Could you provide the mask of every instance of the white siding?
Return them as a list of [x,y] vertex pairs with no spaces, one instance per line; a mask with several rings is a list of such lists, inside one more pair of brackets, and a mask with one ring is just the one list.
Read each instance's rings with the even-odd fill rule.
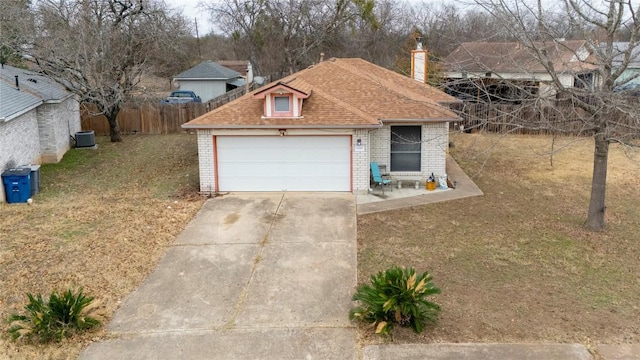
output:
[[198,96],[201,98],[202,102],[206,102],[210,100],[226,93],[226,80],[179,80],[180,87],[178,88],[181,90],[193,91]]

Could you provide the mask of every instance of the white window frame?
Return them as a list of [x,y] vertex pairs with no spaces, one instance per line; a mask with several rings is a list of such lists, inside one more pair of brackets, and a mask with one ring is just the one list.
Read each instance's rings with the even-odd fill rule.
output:
[[[390,127],[390,172],[420,172],[422,165],[422,134],[423,130],[421,125],[395,125]],[[418,149],[406,150],[394,150],[394,141],[398,140],[394,138],[394,129],[402,128],[406,128],[409,127],[416,128],[418,131],[418,137],[415,139],[405,139],[408,141],[415,141]],[[394,167],[393,154],[417,154],[418,158],[417,167],[416,169],[397,169],[397,166]]]
[[[274,113],[290,113],[292,112],[291,107],[291,97],[286,95],[282,96],[277,95],[275,96],[274,97]],[[286,101],[287,106],[286,110],[279,110],[278,107],[279,99],[285,99]],[[283,101],[280,101],[280,105],[284,105]]]

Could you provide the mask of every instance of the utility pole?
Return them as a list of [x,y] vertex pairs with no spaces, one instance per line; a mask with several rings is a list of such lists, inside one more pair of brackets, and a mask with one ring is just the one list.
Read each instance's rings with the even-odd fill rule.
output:
[[196,36],[197,44],[197,48],[200,61],[201,60],[202,60],[201,50],[200,46],[200,42],[198,29],[198,25],[197,18],[194,18],[195,24]]

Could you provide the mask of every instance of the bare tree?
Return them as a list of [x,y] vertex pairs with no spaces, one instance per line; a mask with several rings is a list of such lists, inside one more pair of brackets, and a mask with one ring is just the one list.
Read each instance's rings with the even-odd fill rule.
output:
[[421,33],[425,41],[425,45],[435,58],[444,58],[462,42],[479,41],[499,41],[510,40],[511,36],[498,21],[485,11],[477,8],[464,8],[454,3],[424,3],[412,6],[413,21],[417,30]]
[[336,0],[332,1],[312,0],[231,0],[208,2],[207,7],[219,27],[233,42],[236,56],[250,59],[259,73],[271,75],[275,78],[294,72],[317,61],[317,51],[332,40],[334,36],[360,18],[374,25],[376,20],[373,12],[374,0]]
[[2,9],[0,16],[0,64],[3,65],[9,63],[19,66],[22,62],[22,53],[24,50],[23,45],[28,43],[32,35],[31,30],[33,26],[33,17],[30,10],[31,0],[0,0],[0,9]]
[[[607,0],[597,3],[587,0],[561,0],[557,9],[550,8],[539,0],[532,2],[501,0],[475,0],[489,14],[527,51],[531,60],[536,62],[550,76],[556,99],[564,103],[569,103],[581,112],[582,132],[592,134],[594,139],[593,173],[590,200],[586,224],[590,229],[601,229],[605,227],[605,201],[609,145],[613,143],[633,145],[640,134],[640,113],[637,98],[631,100],[622,93],[614,91],[621,85],[633,79],[624,73],[637,55],[640,38],[640,4],[631,0]],[[594,69],[596,76],[588,77],[579,75],[580,69],[575,69],[576,77],[570,84],[560,78],[559,73],[569,71],[571,63],[559,63],[552,58],[552,52],[569,50],[557,36],[563,33],[586,40],[584,47],[573,49],[575,58],[583,60]],[[567,119],[559,119],[543,124],[550,130],[562,131],[562,125]],[[551,105],[558,102],[549,101],[549,94],[539,92],[537,98],[528,99],[531,104],[543,101]],[[616,42],[622,34],[626,37],[628,43],[621,47]],[[541,126],[541,124],[530,124],[522,123],[518,126]]]
[[142,74],[149,69],[149,61],[161,53],[166,55],[189,34],[181,17],[171,14],[166,8],[163,2],[155,0],[40,0],[37,5],[37,27],[33,44],[29,54],[41,71],[65,86],[70,91],[78,95],[81,102],[94,104],[100,114],[104,114],[109,123],[111,141],[116,142],[122,141],[118,124],[116,119],[123,103],[129,99]]

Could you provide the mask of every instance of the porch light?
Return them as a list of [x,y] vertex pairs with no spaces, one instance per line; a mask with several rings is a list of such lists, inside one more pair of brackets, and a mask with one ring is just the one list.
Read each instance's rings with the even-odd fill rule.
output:
[[286,129],[279,129],[280,136],[284,136],[286,133]]
[[361,146],[362,145],[362,141],[359,137],[356,142],[357,147],[358,146]]

